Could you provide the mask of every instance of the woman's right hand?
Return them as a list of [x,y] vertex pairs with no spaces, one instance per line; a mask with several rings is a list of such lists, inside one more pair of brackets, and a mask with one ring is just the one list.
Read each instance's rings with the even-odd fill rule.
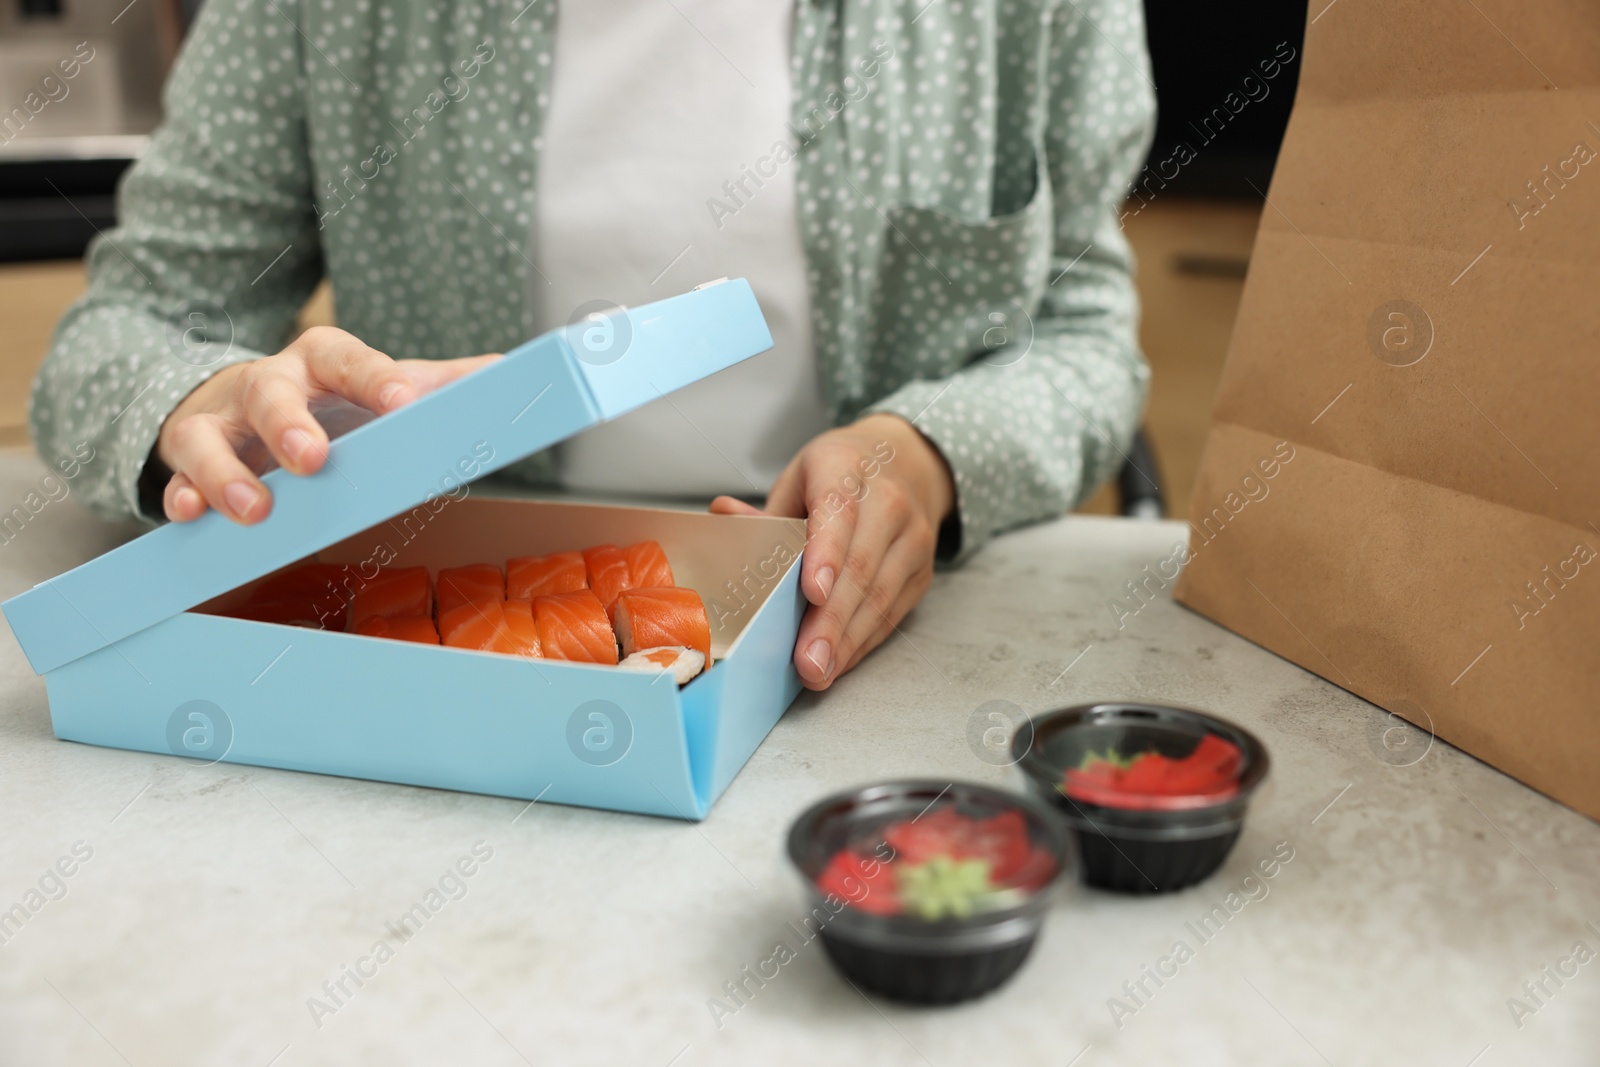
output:
[[349,403],[381,415],[501,357],[493,355],[447,360],[395,360],[334,327],[315,327],[306,331],[279,354],[226,367],[197,387],[166,417],[157,440],[156,455],[174,473],[164,491],[163,506],[169,520],[191,522],[211,507],[241,525],[259,522],[271,512],[271,495],[258,476],[275,465],[304,476],[320,470],[327,458],[330,438],[314,412]]

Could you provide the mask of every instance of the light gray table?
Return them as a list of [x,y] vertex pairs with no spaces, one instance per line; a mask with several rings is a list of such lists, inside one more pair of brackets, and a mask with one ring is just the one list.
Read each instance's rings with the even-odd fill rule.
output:
[[[1563,985],[1546,976],[1581,942],[1599,952],[1600,827],[1463,754],[1392,722],[1381,711],[1162,599],[1118,629],[1105,601],[1147,563],[1167,557],[1182,526],[1075,518],[1004,536],[958,573],[943,575],[900,635],[824,696],[802,695],[702,825],[246,767],[210,766],[54,741],[43,691],[7,632],[0,642],[0,909],[44,883],[55,895],[0,947],[0,1065],[589,1064],[690,1067],[703,1064],[1052,1065],[1590,1065],[1600,1062],[1600,962],[1567,963]],[[1017,772],[979,757],[967,734],[986,701],[1005,700],[1031,711],[1105,697],[1180,702],[1218,711],[1260,734],[1276,763],[1233,856],[1209,882],[1176,895],[1135,899],[1072,888],[1059,896],[1034,955],[1012,983],[987,999],[954,1008],[921,1011],[865,999],[838,979],[814,942],[736,1010],[715,1020],[707,1002],[764,958],[805,912],[780,846],[789,819],[821,793],[872,779],[916,774],[1021,785]],[[0,552],[0,596],[7,596],[112,546],[125,533],[96,524],[69,499],[51,504]],[[491,855],[420,930],[403,942],[389,927],[474,848]],[[0,505],[21,498],[42,472],[29,457],[0,453]],[[393,954],[338,1001],[323,993],[382,939]],[[1194,955],[1162,984],[1126,992],[1182,939]],[[1247,887],[1254,896],[1203,942],[1190,924]],[[1242,881],[1278,847],[1294,855],[1269,882]],[[46,873],[74,850],[93,854],[57,885]]]

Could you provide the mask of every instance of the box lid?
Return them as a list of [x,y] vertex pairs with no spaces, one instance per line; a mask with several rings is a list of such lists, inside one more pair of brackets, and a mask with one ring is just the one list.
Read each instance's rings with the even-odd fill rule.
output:
[[434,498],[458,496],[465,483],[772,347],[772,338],[749,284],[737,278],[708,284],[682,295],[553,330],[507,353],[505,358],[335,439],[323,470],[306,477],[275,469],[263,478],[275,498],[270,516],[255,526],[239,526],[214,511],[189,524],[167,524],[3,603],[4,612],[34,671],[42,675]]

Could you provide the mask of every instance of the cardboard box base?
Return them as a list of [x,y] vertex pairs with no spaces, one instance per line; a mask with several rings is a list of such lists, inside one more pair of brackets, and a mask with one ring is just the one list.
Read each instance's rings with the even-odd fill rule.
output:
[[51,671],[46,676],[53,726],[59,738],[119,748],[688,819],[702,819],[801,689],[790,657],[804,602],[797,589],[803,522],[548,502],[442,498],[361,533],[317,555],[317,559],[356,564],[359,574],[400,566],[444,567],[652,537],[664,545],[679,583],[702,593],[713,619],[714,667],[681,689],[664,676],[295,628],[211,615],[247,593],[247,586]]

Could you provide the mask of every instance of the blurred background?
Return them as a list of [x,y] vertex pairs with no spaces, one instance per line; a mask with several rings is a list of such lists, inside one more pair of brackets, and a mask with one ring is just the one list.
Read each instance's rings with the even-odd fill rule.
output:
[[[1145,0],[1160,119],[1148,164],[1124,206],[1124,227],[1139,258],[1143,346],[1155,372],[1146,428],[1165,487],[1166,511],[1174,518],[1185,514],[1265,192],[1294,96],[1305,17],[1305,6],[1280,0],[1233,0],[1224,19],[1213,6],[1180,0]],[[60,314],[83,290],[82,250],[96,232],[115,224],[114,186],[160,118],[160,85],[201,0],[0,0],[0,447],[25,446],[27,389]],[[303,325],[335,322],[333,296],[324,285],[303,310]],[[1087,504],[1084,511],[1109,514],[1118,511],[1118,494],[1109,486]],[[59,81],[61,58],[87,54],[93,53],[70,80]]]

